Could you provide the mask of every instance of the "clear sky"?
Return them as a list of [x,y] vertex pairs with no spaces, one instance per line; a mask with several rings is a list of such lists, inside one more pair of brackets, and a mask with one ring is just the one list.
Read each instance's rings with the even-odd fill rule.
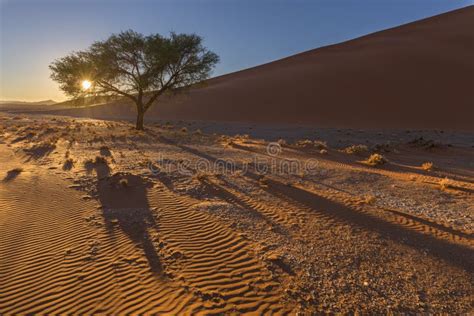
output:
[[93,41],[105,39],[112,33],[130,29],[143,33],[194,32],[204,37],[206,46],[218,54],[222,60],[212,75],[220,75],[279,59],[296,53],[345,40],[473,4],[472,0],[272,0],[176,0],[172,1],[118,0],[0,0],[1,69],[0,88],[0,100],[42,100],[46,99],[65,100],[64,96],[50,78],[48,66],[50,62],[72,51],[87,48]]

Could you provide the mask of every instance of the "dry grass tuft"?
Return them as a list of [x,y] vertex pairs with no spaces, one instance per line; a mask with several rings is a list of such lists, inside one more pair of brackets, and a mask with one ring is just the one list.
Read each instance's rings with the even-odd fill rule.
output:
[[453,186],[451,180],[447,178],[445,178],[439,181],[440,188],[441,190],[445,190],[449,188],[452,188]]
[[328,148],[327,143],[324,141],[315,140],[314,143],[314,147],[315,145],[316,149],[321,150],[327,150]]
[[352,145],[348,147],[347,147],[342,151],[348,154],[362,154],[368,152],[368,148],[366,145],[362,145],[361,144],[357,145]]
[[304,148],[313,146],[313,142],[311,140],[307,139],[303,140],[300,140],[295,143],[295,146],[300,147],[304,147]]
[[319,141],[319,140],[312,141],[308,139],[304,139],[306,140],[300,140],[295,143],[295,146],[298,147],[305,148],[309,148],[313,147],[317,149],[317,150],[326,149],[328,148],[327,143],[323,141]]
[[377,199],[374,195],[369,194],[364,197],[365,203],[369,204],[373,204],[375,203]]
[[422,164],[421,167],[422,169],[426,171],[430,171],[434,169],[434,164],[431,162],[426,162]]
[[385,164],[388,161],[380,154],[377,153],[373,154],[366,160],[363,162],[371,166],[377,166]]
[[209,180],[209,179],[212,175],[212,174],[204,172],[197,172],[193,177],[194,179],[199,181],[201,182]]

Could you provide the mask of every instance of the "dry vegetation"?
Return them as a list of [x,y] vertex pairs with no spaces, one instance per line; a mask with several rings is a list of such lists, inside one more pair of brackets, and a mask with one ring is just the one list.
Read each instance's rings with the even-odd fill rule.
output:
[[[129,123],[60,118],[54,120],[42,119],[34,126],[30,117],[14,119],[1,115],[3,149],[17,158],[2,158],[0,169],[8,176],[20,160],[26,172],[1,184],[8,197],[2,200],[11,212],[19,215],[8,219],[21,224],[26,211],[36,230],[26,241],[29,245],[7,253],[7,260],[25,268],[5,273],[0,304],[8,312],[20,312],[32,302],[42,311],[72,312],[91,311],[116,314],[153,313],[205,313],[230,314],[271,312],[295,314],[344,313],[469,313],[472,296],[472,236],[474,219],[471,211],[474,174],[469,169],[468,158],[473,149],[452,149],[434,152],[404,144],[391,144],[389,152],[374,154],[361,164],[359,154],[368,154],[364,145],[339,149],[355,155],[345,155],[331,145],[331,155],[325,142],[306,140],[295,142],[278,141],[283,149],[277,158],[267,156],[268,141],[243,134],[234,136],[206,134],[190,124],[185,132],[170,127],[172,123],[151,125],[143,132],[135,132]],[[297,161],[302,167],[310,159],[318,159],[315,168],[281,172],[258,172],[279,162]],[[237,163],[235,170],[205,170],[200,163],[220,161]],[[17,290],[21,280],[27,280],[36,290],[28,293]],[[421,172],[420,158],[436,166],[436,172]],[[2,237],[9,241],[18,234],[14,227]],[[72,296],[66,299],[56,293],[59,283],[63,292]],[[89,293],[96,293],[103,305],[89,299]],[[390,164],[379,168],[368,167],[381,165],[390,159]],[[445,161],[457,161],[455,168]],[[167,305],[163,300],[181,303]],[[31,185],[40,179],[42,186]],[[120,289],[120,295],[110,289]]]
[[367,164],[367,165],[374,166],[379,166],[385,164],[387,161],[385,157],[380,154],[376,153],[374,154],[372,154],[368,159],[363,162]]

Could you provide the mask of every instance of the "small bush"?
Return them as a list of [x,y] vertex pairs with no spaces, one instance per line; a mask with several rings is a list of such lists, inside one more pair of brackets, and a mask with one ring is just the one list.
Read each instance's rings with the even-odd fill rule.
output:
[[431,162],[426,162],[422,164],[421,167],[422,169],[426,171],[430,171],[434,169],[434,164]]
[[210,174],[202,172],[199,172],[194,175],[194,177],[195,179],[201,182],[204,181],[208,180],[210,176]]
[[278,139],[277,143],[281,146],[287,145],[287,144],[286,140],[285,140],[281,138],[279,139]]
[[365,203],[370,204],[371,204],[375,203],[376,199],[377,198],[373,195],[369,195],[371,194],[367,195],[364,197],[365,201]]
[[372,154],[368,159],[364,161],[365,163],[371,166],[378,166],[386,163],[387,161],[381,154],[375,153],[376,154]]
[[451,182],[448,178],[445,178],[441,180],[440,179],[439,184],[441,189],[444,190],[448,188],[452,187],[452,183]]
[[327,150],[328,147],[326,142],[317,140],[313,142],[313,143],[316,148],[316,149],[321,150]]
[[188,129],[186,127],[182,127],[181,130],[181,132],[186,133],[188,132]]
[[352,145],[350,146],[345,148],[343,151],[348,154],[360,154],[368,152],[368,147],[365,145]]
[[295,143],[296,146],[299,147],[308,147],[313,146],[313,142],[311,140],[305,139],[307,140],[300,140]]
[[198,135],[202,135],[203,134],[201,130],[199,129],[198,129],[194,131],[194,134]]

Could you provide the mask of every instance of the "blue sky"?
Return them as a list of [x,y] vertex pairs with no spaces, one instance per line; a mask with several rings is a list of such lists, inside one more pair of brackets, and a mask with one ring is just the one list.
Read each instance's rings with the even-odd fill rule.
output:
[[296,53],[345,40],[473,4],[472,0],[295,0],[253,0],[195,0],[155,1],[133,0],[123,1],[93,0],[0,0],[1,69],[0,100],[41,100],[46,99],[65,100],[64,96],[50,78],[48,66],[51,61],[73,51],[87,48],[93,41],[107,38],[112,33],[130,29],[146,34],[155,33],[166,34],[170,31],[196,33],[204,37],[206,46],[217,53],[222,58],[213,75],[224,74],[282,58]]

